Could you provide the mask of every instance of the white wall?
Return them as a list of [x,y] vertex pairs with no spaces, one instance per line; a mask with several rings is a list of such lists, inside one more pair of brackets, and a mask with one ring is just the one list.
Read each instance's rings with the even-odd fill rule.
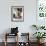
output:
[[[30,36],[32,36],[32,32],[34,31],[32,31],[30,26],[33,24],[36,24],[36,0],[0,0],[0,34],[1,34],[7,31],[9,32],[9,30],[8,29],[12,27],[17,27],[15,26],[19,27],[19,32],[29,32],[30,34]],[[11,6],[24,6],[24,22],[11,22]]]

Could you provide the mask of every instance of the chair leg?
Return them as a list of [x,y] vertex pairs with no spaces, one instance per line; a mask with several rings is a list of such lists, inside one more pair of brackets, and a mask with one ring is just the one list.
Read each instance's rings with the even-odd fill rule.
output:
[[17,41],[15,46],[18,46],[18,35],[17,33],[16,41]]
[[5,41],[5,46],[7,46],[7,32],[5,35],[5,40],[4,43]]
[[7,46],[7,42],[5,40],[5,46]]

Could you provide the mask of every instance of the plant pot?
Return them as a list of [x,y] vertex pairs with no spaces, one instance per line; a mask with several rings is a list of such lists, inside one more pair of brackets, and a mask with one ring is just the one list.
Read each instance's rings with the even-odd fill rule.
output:
[[40,43],[40,39],[37,39],[37,43]]
[[43,43],[45,39],[39,39],[36,41],[40,44]]
[[44,43],[44,40],[46,39],[40,39],[40,43]]

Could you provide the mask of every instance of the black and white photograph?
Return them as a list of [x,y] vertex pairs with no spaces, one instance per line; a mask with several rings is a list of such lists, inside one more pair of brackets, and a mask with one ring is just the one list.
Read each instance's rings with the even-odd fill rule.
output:
[[24,19],[24,6],[12,6],[11,9],[11,21],[15,22],[19,22],[22,21],[23,23]]

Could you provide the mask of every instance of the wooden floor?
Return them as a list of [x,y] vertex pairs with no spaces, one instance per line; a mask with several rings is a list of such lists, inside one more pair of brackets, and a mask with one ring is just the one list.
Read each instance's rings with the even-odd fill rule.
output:
[[[11,42],[10,44],[9,42],[7,46],[15,46],[15,42],[13,43]],[[37,43],[32,42],[31,44],[30,42],[30,46],[37,46]],[[3,41],[2,44],[0,41],[0,46],[4,46],[4,45]],[[44,45],[40,45],[42,46],[46,46],[46,43],[42,44]],[[22,46],[22,45],[21,44],[21,46]],[[24,44],[24,46],[25,46],[25,45]]]

